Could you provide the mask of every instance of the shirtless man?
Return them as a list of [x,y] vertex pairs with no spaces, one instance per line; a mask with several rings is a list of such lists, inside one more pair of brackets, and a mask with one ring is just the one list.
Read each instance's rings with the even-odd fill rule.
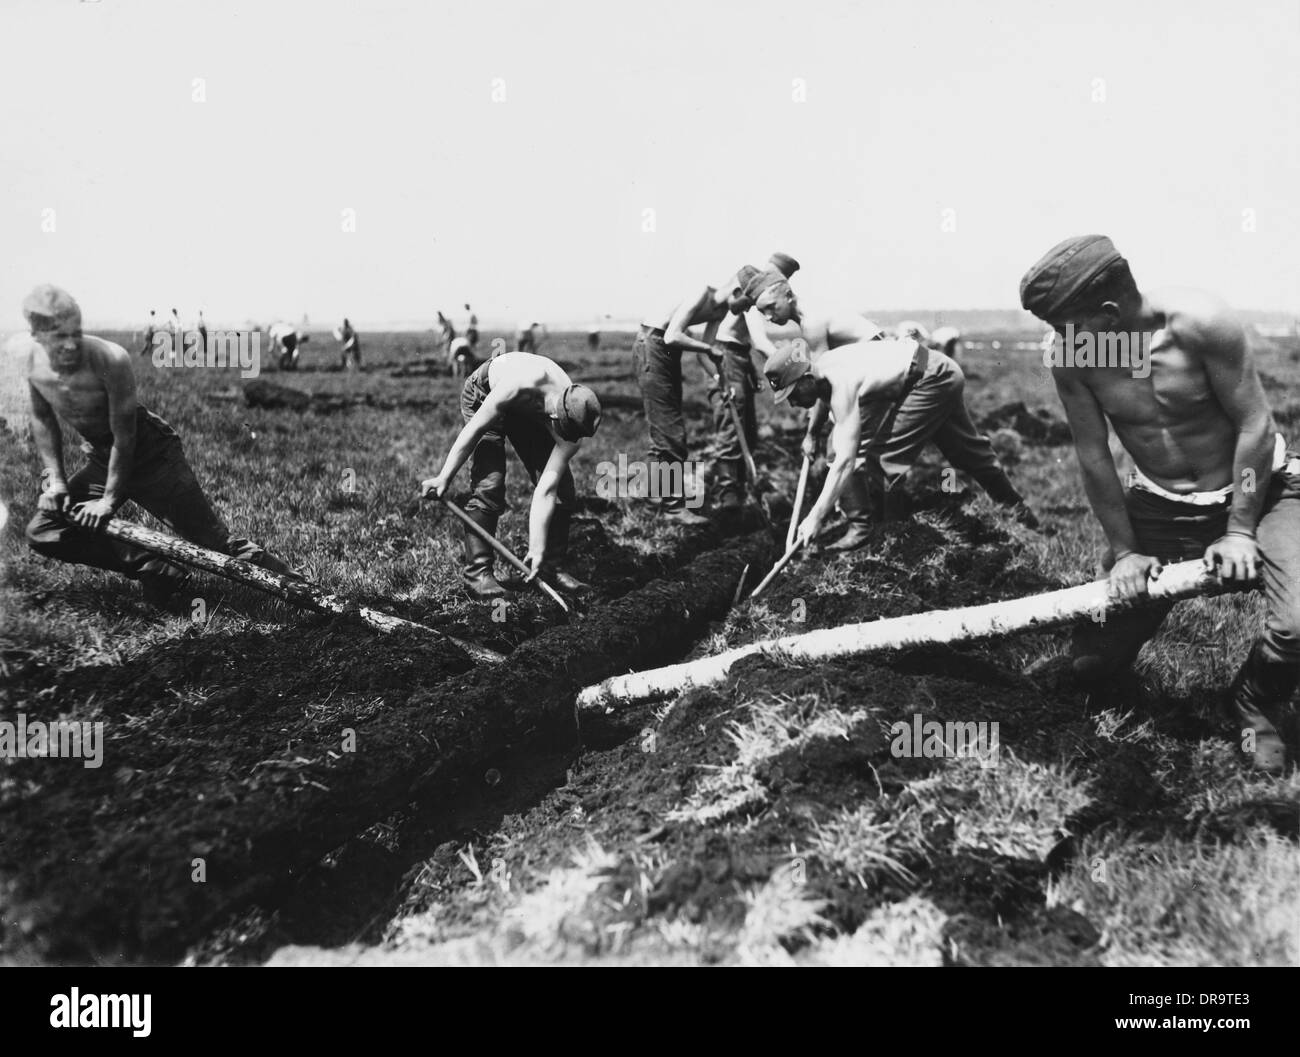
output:
[[[1263,580],[1266,609],[1264,627],[1233,684],[1230,703],[1242,728],[1242,746],[1254,769],[1279,774],[1285,765],[1285,747],[1276,727],[1280,712],[1300,682],[1300,459],[1278,432],[1256,371],[1245,328],[1217,298],[1194,290],[1139,292],[1126,261],[1107,237],[1091,234],[1059,243],[1027,272],[1021,284],[1021,304],[1061,334],[1063,349],[1051,371],[1073,434],[1085,490],[1110,546],[1102,561],[1116,597],[1142,596],[1163,562],[1200,558],[1225,581]],[[1072,669],[1082,681],[1096,681],[1127,669],[1171,609],[1167,603],[1076,628],[1072,644]],[[1124,365],[1084,366],[1064,348],[1086,334],[1099,349],[1101,335],[1128,337],[1130,346],[1148,350]],[[1127,493],[1122,485],[1107,440],[1108,422],[1135,464]]]
[[861,546],[869,540],[874,491],[881,519],[887,519],[893,490],[905,477],[928,442],[934,442],[952,466],[972,475],[996,502],[1013,510],[1018,519],[1032,527],[1038,524],[1002,468],[987,439],[973,425],[963,400],[964,378],[960,368],[946,356],[914,340],[877,339],[838,346],[813,361],[797,348],[786,349],[767,363],[766,373],[778,403],[787,399],[796,406],[814,409],[804,447],[804,454],[815,455],[817,435],[828,414],[834,421],[831,442],[834,454],[822,492],[797,530],[797,539],[804,544],[813,542],[838,499],[850,523],[845,537],[827,549],[848,550]]
[[777,252],[769,260],[767,269],[746,288],[755,305],[742,313],[728,313],[720,322],[714,335],[712,356],[719,369],[709,392],[715,432],[715,458],[713,481],[715,508],[724,513],[736,513],[743,507],[746,465],[735,423],[723,400],[723,386],[727,386],[749,449],[752,455],[757,447],[756,399],[758,387],[758,377],[752,354],[759,351],[765,361],[778,351],[767,335],[765,321],[780,325],[801,319],[797,302],[787,282],[800,266],[796,259]]
[[269,336],[273,348],[277,353],[279,370],[286,371],[296,369],[300,354],[300,345],[306,342],[307,338],[301,335],[293,325],[283,322],[276,322],[269,327]]
[[338,331],[338,339],[342,342],[341,355],[342,366],[345,371],[351,369],[361,370],[361,349],[358,335],[349,319],[345,317]]
[[[233,537],[218,514],[212,509],[185,458],[179,440],[168,424],[139,404],[129,354],[117,344],[82,333],[80,308],[70,294],[47,284],[36,288],[22,304],[31,332],[12,337],[5,352],[23,361],[32,404],[32,433],[44,468],[37,512],[27,527],[28,546],[45,557],[112,570],[141,582],[147,599],[163,606],[176,602],[189,577],[182,569],[150,553],[95,532],[131,499],[188,541],[286,575],[295,575],[287,565],[248,539]],[[83,438],[88,462],[69,479],[64,472],[60,418]]]
[[[505,441],[507,436],[535,484],[529,519],[529,548],[525,561],[530,570],[529,580],[546,571],[561,590],[582,590],[586,585],[562,569],[552,567],[565,558],[570,521],[576,498],[570,463],[583,438],[593,436],[602,417],[599,402],[590,388],[574,384],[554,361],[533,353],[509,352],[484,361],[465,382],[460,400],[465,424],[436,476],[421,482],[422,496],[446,497],[461,466],[469,459],[472,492],[465,511],[493,535],[505,506]],[[506,590],[493,576],[494,552],[484,540],[466,530],[464,545],[464,582],[474,598],[490,599],[502,596]]]
[[[682,410],[682,353],[687,350],[711,356],[718,371],[726,371],[714,344],[721,324],[732,315],[743,319],[747,334],[761,332],[757,340],[769,345],[762,318],[785,322],[794,309],[793,295],[780,272],[761,272],[748,264],[717,286],[702,286],[663,317],[650,317],[642,324],[632,348],[650,434],[649,461],[676,469],[652,475],[664,481],[683,482],[688,450],[685,421]],[[682,526],[708,525],[708,519],[686,508],[684,495],[659,496],[661,512]],[[689,327],[704,326],[701,339],[688,334]]]

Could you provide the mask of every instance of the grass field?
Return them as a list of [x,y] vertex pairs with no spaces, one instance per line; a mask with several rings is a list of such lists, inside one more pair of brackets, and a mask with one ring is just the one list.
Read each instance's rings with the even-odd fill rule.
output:
[[[1083,695],[1062,674],[1063,633],[795,669],[749,664],[725,687],[511,747],[450,802],[411,801],[218,928],[168,922],[197,962],[416,962],[583,961],[854,964],[1295,964],[1300,962],[1300,778],[1253,777],[1236,761],[1217,707],[1261,620],[1257,597],[1185,602],[1144,652],[1134,678],[1107,695]],[[27,551],[21,533],[34,508],[38,460],[24,436],[0,433],[4,503],[0,716],[105,722],[107,748],[102,769],[54,759],[0,760],[0,961],[115,960],[138,955],[75,917],[76,893],[109,881],[148,891],[149,878],[114,876],[120,851],[201,805],[237,825],[264,788],[318,782],[340,725],[373,723],[457,669],[445,651],[381,637],[214,580],[200,579],[205,620],[157,614],[130,583],[108,573],[46,562]],[[461,424],[455,381],[417,370],[433,350],[419,334],[364,335],[365,373],[339,372],[335,342],[321,333],[306,347],[299,372],[263,375],[323,398],[303,412],[245,407],[237,369],[159,370],[140,360],[140,399],[175,426],[201,482],[230,522],[335,592],[508,652],[561,619],[545,600],[519,595],[502,613],[467,599],[459,586],[459,534],[415,498]],[[913,522],[886,527],[868,553],[802,561],[759,603],[740,607],[692,648],[696,656],[777,633],[1027,594],[1092,578],[1101,543],[1069,446],[1001,432],[1011,476],[1045,522],[1042,534],[1019,529],[979,495],[963,505],[940,491],[937,455],[912,475]],[[632,500],[589,501],[574,535],[576,564],[611,599],[723,541],[717,529],[687,537]],[[628,335],[608,335],[594,356],[581,335],[555,335],[544,350],[611,401],[599,433],[575,465],[579,494],[593,497],[598,462],[645,456]],[[1003,333],[967,355],[968,399],[977,420],[1014,401],[1062,417],[1041,359]],[[893,757],[890,724],[914,716],[1000,724],[998,761]],[[1300,432],[1300,344],[1261,339],[1259,360],[1281,429]],[[776,484],[793,494],[796,419],[761,398],[761,463]],[[513,460],[501,539],[523,553],[529,488]],[[693,442],[706,451],[703,374],[687,366]]]

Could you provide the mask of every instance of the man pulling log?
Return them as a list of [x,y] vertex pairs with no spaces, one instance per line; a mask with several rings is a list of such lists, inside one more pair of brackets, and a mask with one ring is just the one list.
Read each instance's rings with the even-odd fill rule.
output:
[[813,542],[838,499],[850,525],[844,537],[826,549],[847,551],[864,545],[870,537],[873,506],[882,520],[889,518],[892,495],[929,442],[934,442],[953,467],[970,474],[997,503],[1011,509],[1018,520],[1032,528],[1038,522],[1002,468],[987,439],[976,430],[964,402],[964,373],[949,357],[917,341],[876,338],[833,347],[813,362],[802,347],[790,346],[768,361],[765,371],[778,403],[787,400],[796,406],[813,409],[803,447],[806,456],[815,457],[818,435],[828,415],[835,421],[830,444],[834,453],[821,494],[798,528],[795,539],[800,546]]
[[[51,285],[38,286],[21,305],[31,332],[11,337],[5,352],[23,360],[32,406],[32,433],[44,468],[37,512],[27,527],[27,542],[34,551],[50,558],[112,570],[140,582],[147,600],[164,607],[174,605],[188,582],[188,574],[178,566],[137,547],[96,533],[127,500],[132,500],[188,541],[284,575],[296,575],[284,562],[248,539],[233,536],[209,503],[185,457],[179,438],[167,423],[138,403],[133,369],[127,351],[113,342],[82,333],[80,308],[68,293]],[[60,418],[82,436],[88,462],[68,479],[64,473]]]
[[[573,382],[553,360],[529,352],[508,352],[488,359],[471,374],[462,388],[461,409],[465,423],[437,475],[421,482],[423,496],[448,497],[453,479],[468,458],[473,495],[464,506],[471,518],[493,536],[505,504],[505,441],[508,437],[535,485],[529,520],[529,549],[525,560],[533,577],[545,572],[562,590],[577,591],[588,586],[557,565],[567,554],[568,532],[576,497],[570,462],[584,438],[594,436],[602,415],[595,392]],[[464,581],[471,595],[482,600],[500,597],[507,591],[493,575],[494,553],[488,543],[468,530],[464,538]]]
[[[1200,557],[1229,584],[1262,578],[1266,605],[1264,628],[1232,685],[1231,706],[1243,729],[1243,747],[1254,769],[1279,774],[1285,766],[1285,748],[1277,728],[1280,712],[1300,683],[1300,458],[1277,431],[1254,362],[1245,328],[1218,298],[1196,291],[1139,292],[1128,264],[1108,237],[1090,234],[1057,244],[1025,274],[1021,284],[1022,305],[1056,330],[1062,345],[1050,353],[1053,378],[1071,427],[1086,493],[1110,545],[1102,560],[1115,595],[1121,599],[1146,594],[1148,577],[1168,562]],[[1169,605],[1159,605],[1075,629],[1071,662],[1077,678],[1093,683],[1127,669],[1167,616]],[[1119,480],[1108,442],[1108,422],[1135,464],[1127,492]]]

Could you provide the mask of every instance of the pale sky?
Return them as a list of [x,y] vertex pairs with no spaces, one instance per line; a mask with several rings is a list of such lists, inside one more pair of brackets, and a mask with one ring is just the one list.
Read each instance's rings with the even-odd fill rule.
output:
[[226,323],[310,314],[314,322],[421,320],[470,300],[486,321],[585,320],[663,313],[684,294],[781,248],[802,261],[795,290],[820,304],[863,309],[1015,307],[1021,273],[1055,241],[1094,230],[1113,236],[1143,285],[1201,285],[1243,308],[1300,309],[1300,5],[1293,0],[1045,2],[1041,0],[909,0],[905,3],[745,0],[384,2],[149,0],[2,0],[0,32],[8,51],[0,67],[0,330],[19,325],[18,301],[35,282],[54,281],[78,296],[88,321],[140,321],[151,307]]

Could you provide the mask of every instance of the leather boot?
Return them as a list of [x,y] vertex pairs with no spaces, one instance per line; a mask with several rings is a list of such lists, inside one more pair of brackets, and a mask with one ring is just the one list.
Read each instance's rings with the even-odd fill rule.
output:
[[553,513],[547,540],[546,553],[547,561],[551,568],[548,578],[556,587],[563,591],[576,593],[590,589],[591,585],[582,581],[567,571],[564,566],[568,550],[568,538],[572,515],[571,510],[557,506]]
[[[469,593],[477,599],[489,600],[505,596],[508,592],[493,576],[495,553],[488,543],[481,539],[466,526],[464,530],[464,556],[463,579]],[[498,517],[475,508],[466,510],[472,520],[495,536]]]
[[718,511],[728,513],[739,513],[744,505],[745,494],[744,490],[745,470],[743,459],[717,459],[714,466],[713,481],[715,493],[714,505]]
[[680,497],[664,500],[660,508],[661,515],[665,520],[682,527],[699,527],[711,525],[710,519],[687,508],[684,499]]
[[1253,769],[1270,774],[1281,774],[1284,768],[1286,755],[1284,744],[1276,725],[1278,714],[1294,692],[1300,679],[1300,667],[1292,663],[1268,660],[1260,644],[1256,642],[1231,687],[1229,718],[1240,725],[1243,739],[1247,730],[1253,733],[1253,750],[1244,749]]
[[872,522],[872,500],[865,474],[856,470],[850,476],[839,497],[839,506],[849,525],[847,532],[835,542],[825,545],[822,550],[834,552],[847,552],[861,547],[870,541]]
[[1036,529],[1040,526],[1038,520],[1001,467],[995,467],[975,477],[977,481],[994,502],[1009,510],[1018,523],[1030,529]]
[[147,571],[141,571],[138,576],[144,600],[154,607],[175,615],[185,615],[191,606],[190,590],[192,578],[184,569],[171,563],[153,562]]

